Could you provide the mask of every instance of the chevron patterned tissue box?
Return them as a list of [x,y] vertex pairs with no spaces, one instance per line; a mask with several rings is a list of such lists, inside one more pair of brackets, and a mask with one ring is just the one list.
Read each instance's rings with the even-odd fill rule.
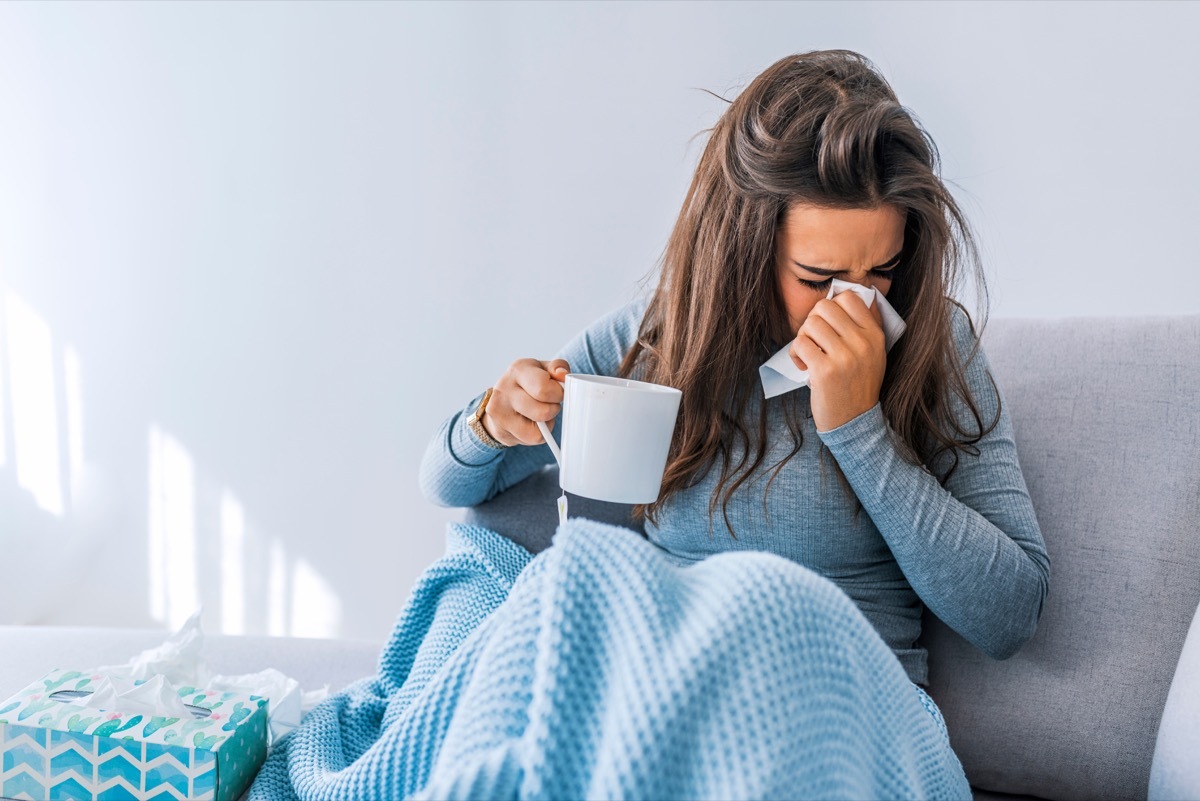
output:
[[0,797],[8,799],[65,799],[161,801],[184,799],[235,801],[249,785],[267,754],[268,700],[254,695],[224,691],[209,693],[200,688],[179,687],[179,697],[192,713],[192,718],[116,713],[69,703],[90,692],[89,686],[101,677],[59,668],[0,704]]

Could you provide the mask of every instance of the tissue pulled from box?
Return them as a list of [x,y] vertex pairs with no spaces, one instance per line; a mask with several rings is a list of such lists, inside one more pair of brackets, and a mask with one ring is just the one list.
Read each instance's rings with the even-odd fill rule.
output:
[[[231,676],[212,673],[203,656],[203,634],[199,620],[201,612],[197,610],[177,631],[161,644],[137,654],[124,664],[96,667],[91,672],[101,677],[91,695],[75,699],[70,703],[117,712],[147,712],[151,714],[176,716],[191,715],[179,697],[182,688],[201,688],[212,691],[230,691],[268,698],[268,723],[271,742],[277,742],[300,724],[304,714],[330,694],[328,685],[305,693],[297,681],[274,668],[269,668],[253,673]],[[135,686],[134,681],[145,682]]]
[[99,678],[91,685],[90,692],[66,702],[76,706],[129,715],[136,714],[186,718],[193,714],[179,697],[179,689],[162,675],[156,675],[137,685],[133,679],[97,670],[94,674]]

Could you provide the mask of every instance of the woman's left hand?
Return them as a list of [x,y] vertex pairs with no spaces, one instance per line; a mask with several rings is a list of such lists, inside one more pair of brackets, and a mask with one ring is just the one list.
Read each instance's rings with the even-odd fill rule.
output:
[[808,314],[789,350],[791,357],[800,369],[809,371],[812,415],[817,431],[827,431],[842,425],[870,409],[878,402],[886,365],[885,339],[878,305],[874,304],[869,308],[855,292],[847,291],[817,303]]

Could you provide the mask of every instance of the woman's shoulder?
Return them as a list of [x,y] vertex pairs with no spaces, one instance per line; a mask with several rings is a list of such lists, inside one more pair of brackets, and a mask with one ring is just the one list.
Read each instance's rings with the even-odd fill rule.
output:
[[635,338],[651,299],[651,293],[640,292],[629,300],[613,309],[595,321],[587,330],[617,332],[626,338]]
[[571,366],[572,372],[587,373],[597,375],[615,375],[624,356],[636,343],[643,318],[652,297],[646,293],[639,293],[631,299],[601,316],[577,334],[559,353],[557,357],[566,359]]
[[[981,343],[982,328],[963,303],[947,297],[948,312],[954,362],[950,369],[960,373],[972,397],[979,413],[987,420],[999,414],[1001,404],[999,390]],[[951,406],[961,413],[965,412],[961,398],[953,397]]]
[[953,298],[946,297],[945,302],[949,319],[952,338],[956,346],[973,346],[978,339],[978,332],[974,320],[965,305]]
[[963,369],[969,367],[983,367],[986,371],[986,359],[983,355],[981,344],[982,329],[966,306],[957,300],[947,297],[945,301],[949,320],[950,340],[956,360]]

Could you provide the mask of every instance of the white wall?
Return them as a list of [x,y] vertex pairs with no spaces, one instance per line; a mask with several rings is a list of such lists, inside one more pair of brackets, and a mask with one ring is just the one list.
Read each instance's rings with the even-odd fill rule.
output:
[[847,46],[873,57],[940,144],[946,172],[980,231],[997,315],[1129,315],[1198,312],[1195,221],[1200,205],[1198,4],[783,4],[310,4],[0,3],[0,514],[0,621],[143,626],[174,624],[203,601],[205,629],[384,639],[419,571],[440,553],[443,524],[456,513],[431,507],[418,495],[415,470],[438,422],[498,376],[514,357],[550,355],[584,324],[629,297],[661,252],[703,140],[688,141],[725,107],[701,90],[732,94],[779,56],[808,49]]

